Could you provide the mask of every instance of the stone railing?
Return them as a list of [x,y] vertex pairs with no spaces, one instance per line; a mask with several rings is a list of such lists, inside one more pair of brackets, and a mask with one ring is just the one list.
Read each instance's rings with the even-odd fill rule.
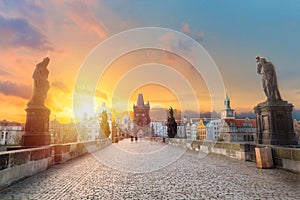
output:
[[190,150],[199,151],[205,153],[212,153],[221,155],[241,160],[250,161],[255,161],[255,145],[253,144],[228,143],[220,142],[216,142],[206,141],[194,140],[182,139],[172,138],[174,139],[169,139],[167,140],[168,144],[190,149]]
[[[246,161],[256,162],[255,147],[263,147],[263,145],[259,145],[252,143],[236,143],[216,142],[193,140],[182,139],[174,138],[164,138],[157,137],[155,138],[148,138],[149,140],[159,142],[164,142],[170,145],[176,146],[188,149],[195,151],[198,151],[206,153],[211,153]],[[280,168],[291,171],[296,173],[300,173],[300,148],[290,148],[282,146],[269,146],[272,150],[272,154],[273,160],[275,167]]]
[[300,173],[300,148],[290,148],[273,146],[271,147],[272,149],[273,161],[276,167],[289,170],[298,173]]
[[84,142],[80,142],[63,144],[58,144],[40,147],[36,148],[32,148],[0,152],[0,189],[14,182],[42,171],[45,170],[58,163],[61,163],[80,156],[88,152],[96,151],[106,146],[111,143],[108,139],[103,139],[101,140]]

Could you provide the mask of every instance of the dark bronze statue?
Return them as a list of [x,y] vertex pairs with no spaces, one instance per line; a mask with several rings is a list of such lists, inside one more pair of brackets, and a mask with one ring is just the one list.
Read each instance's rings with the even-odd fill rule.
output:
[[281,98],[281,96],[278,87],[276,72],[273,64],[272,63],[267,61],[266,58],[263,58],[258,56],[256,57],[257,65],[257,72],[262,75],[262,80],[263,88],[264,92],[267,97],[267,102],[274,102],[283,100]]
[[44,103],[47,96],[47,93],[50,87],[49,84],[48,80],[49,70],[47,69],[48,63],[49,65],[50,60],[47,56],[46,58],[44,58],[42,62],[38,63],[32,77],[33,77],[34,81],[34,86],[33,95],[31,99],[28,104],[28,106],[32,105],[39,106],[44,106]]
[[170,138],[174,138],[176,136],[177,132],[177,124],[173,115],[174,115],[174,113],[172,107],[170,107],[169,112],[168,120],[167,125],[168,129],[167,130],[169,139]]

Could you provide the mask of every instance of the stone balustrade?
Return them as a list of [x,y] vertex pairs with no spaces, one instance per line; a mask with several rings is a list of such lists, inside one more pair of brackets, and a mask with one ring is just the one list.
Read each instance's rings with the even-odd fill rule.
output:
[[[300,148],[291,148],[283,146],[265,145],[251,143],[233,143],[219,142],[207,141],[193,140],[174,138],[165,138],[165,143],[183,148],[190,149],[188,150],[198,151],[206,153],[211,153],[225,156],[240,160],[256,162],[255,147],[260,147],[269,146],[272,150],[272,155],[275,167],[280,168],[297,173],[300,173]],[[158,142],[163,142],[163,138],[159,137],[154,138],[147,138],[147,139]]]
[[4,187],[14,182],[37,173],[45,170],[56,164],[65,162],[69,160],[80,156],[88,152],[96,151],[106,146],[111,143],[108,139],[104,139],[100,140],[92,141],[61,144],[55,144],[47,146],[40,147],[15,150],[0,152],[0,188]]

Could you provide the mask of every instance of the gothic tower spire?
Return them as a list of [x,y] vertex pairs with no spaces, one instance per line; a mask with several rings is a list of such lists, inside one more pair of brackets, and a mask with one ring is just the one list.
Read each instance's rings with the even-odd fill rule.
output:
[[231,108],[230,103],[230,99],[228,95],[228,92],[226,91],[224,103],[225,108],[223,108],[225,109],[221,111],[221,118],[224,119],[235,119],[235,113],[233,109]]

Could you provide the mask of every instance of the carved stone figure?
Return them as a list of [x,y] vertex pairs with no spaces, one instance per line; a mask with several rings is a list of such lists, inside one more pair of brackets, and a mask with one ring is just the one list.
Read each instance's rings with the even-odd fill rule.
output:
[[[100,125],[102,133],[107,137],[109,137],[110,133],[111,133],[109,128],[108,117],[107,112],[105,111],[103,111],[102,114],[101,124]],[[101,135],[100,136],[101,138]]]
[[169,112],[168,120],[167,125],[168,129],[167,130],[169,138],[174,138],[176,136],[177,132],[177,124],[173,115],[174,113],[172,107],[170,107]]
[[46,58],[44,58],[42,62],[38,63],[32,77],[34,80],[34,86],[33,95],[31,99],[28,104],[28,106],[32,105],[39,106],[44,106],[44,102],[47,96],[47,93],[50,87],[49,85],[48,78],[49,70],[47,69],[48,63],[49,65],[50,60],[47,56]]
[[258,56],[256,58],[258,64],[257,65],[257,72],[262,75],[262,80],[263,88],[264,92],[267,97],[267,102],[275,102],[283,100],[281,98],[281,96],[278,87],[276,72],[273,64],[272,63],[267,61],[266,58],[262,58]]
[[49,122],[50,110],[44,106],[45,98],[46,100],[47,93],[50,87],[49,86],[48,78],[49,72],[47,68],[50,60],[47,56],[42,62],[38,63],[32,77],[33,77],[34,81],[34,88],[32,97],[28,104],[27,108],[25,109],[27,113],[26,117],[25,132],[22,136],[22,146],[29,147],[34,147],[46,145],[50,145],[51,137],[49,133]]
[[269,62],[264,58],[258,56],[256,57],[257,63],[257,72],[262,75],[263,89],[267,97],[267,101],[258,104],[254,109],[256,114],[257,132],[257,144],[276,145],[298,145],[297,139],[295,136],[294,128],[292,124],[292,117],[293,105],[287,102],[282,100],[278,87],[276,74],[273,63]]

